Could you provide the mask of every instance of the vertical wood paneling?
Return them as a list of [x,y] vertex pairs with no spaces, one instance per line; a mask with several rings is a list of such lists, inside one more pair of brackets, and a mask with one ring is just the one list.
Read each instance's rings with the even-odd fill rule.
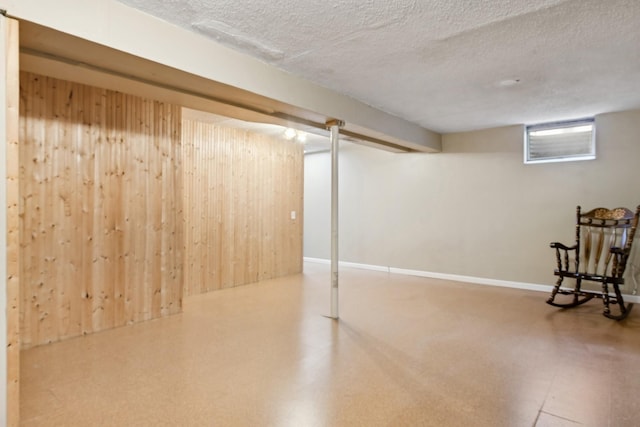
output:
[[[184,175],[185,261],[185,295],[196,294],[302,272],[303,150],[300,144],[185,117],[182,123],[182,139]],[[291,219],[290,211],[296,211],[296,220]]]
[[20,338],[19,334],[20,314],[20,284],[22,280],[20,269],[20,245],[19,238],[20,234],[19,217],[20,212],[19,199],[19,51],[18,21],[2,17],[5,62],[4,66],[6,106],[5,117],[6,155],[6,201],[7,205],[6,218],[6,312],[1,314],[6,316],[6,346],[6,367],[7,371],[6,400],[2,405],[7,404],[0,413],[6,409],[6,418],[2,415],[0,423],[6,422],[7,426],[19,426],[20,395],[19,388],[20,358]]
[[21,72],[20,197],[24,214],[21,222],[22,326],[23,346],[28,347],[179,312],[182,298],[182,226],[181,113],[179,107],[143,99],[129,95]]

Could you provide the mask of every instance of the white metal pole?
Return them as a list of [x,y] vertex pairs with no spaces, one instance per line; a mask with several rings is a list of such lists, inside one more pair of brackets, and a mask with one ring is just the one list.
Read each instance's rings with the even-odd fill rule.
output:
[[339,261],[338,250],[338,216],[339,212],[338,205],[338,165],[339,143],[339,127],[343,125],[342,121],[333,120],[326,123],[330,129],[331,137],[331,170],[332,174],[331,183],[331,313],[330,317],[337,320],[339,316],[338,294],[339,282],[338,265]]

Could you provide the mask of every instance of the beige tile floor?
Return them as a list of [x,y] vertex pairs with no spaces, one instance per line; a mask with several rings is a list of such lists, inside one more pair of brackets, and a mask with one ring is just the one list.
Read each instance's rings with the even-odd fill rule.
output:
[[185,299],[183,314],[22,351],[22,426],[501,426],[640,426],[640,307],[622,323],[603,318],[597,301],[567,312],[545,305],[545,293],[499,288],[349,269],[341,270],[340,321],[324,317],[329,311],[329,266],[306,263],[304,274]]

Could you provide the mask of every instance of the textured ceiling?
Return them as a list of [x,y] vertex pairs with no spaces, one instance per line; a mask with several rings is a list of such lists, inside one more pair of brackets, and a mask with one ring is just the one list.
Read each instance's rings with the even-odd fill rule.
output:
[[640,108],[640,0],[294,0],[119,0],[124,3],[260,59],[281,69],[438,132],[445,133],[523,123],[527,124],[576,118],[612,111]]

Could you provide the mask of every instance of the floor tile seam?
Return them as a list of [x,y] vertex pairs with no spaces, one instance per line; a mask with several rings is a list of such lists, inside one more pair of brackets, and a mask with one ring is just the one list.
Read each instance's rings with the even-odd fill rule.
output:
[[[539,415],[544,413],[545,414],[566,421],[568,421],[577,425],[582,425],[582,423],[576,420],[562,416],[540,409],[539,414]],[[537,421],[539,417],[535,420]]]
[[[544,410],[554,385],[556,381],[557,376],[558,376],[559,369],[556,365],[556,367],[554,367],[554,371],[546,391],[545,394],[544,398],[540,406],[536,420],[536,424],[541,413],[543,413],[551,415],[556,416],[545,411]],[[534,426],[535,427],[535,423]]]

